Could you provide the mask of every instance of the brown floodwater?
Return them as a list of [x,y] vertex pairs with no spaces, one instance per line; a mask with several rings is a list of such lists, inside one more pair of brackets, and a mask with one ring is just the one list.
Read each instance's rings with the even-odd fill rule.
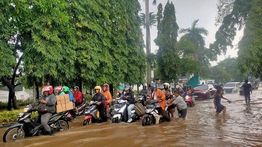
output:
[[[254,97],[251,103],[251,107],[247,109],[242,100],[245,99],[237,94],[224,95],[233,101],[229,104],[224,101],[222,103],[227,107],[227,111],[225,115],[216,116],[212,100],[202,101],[197,101],[196,106],[188,109],[188,115],[185,121],[175,118],[170,122],[165,122],[158,125],[142,127],[141,122],[137,122],[130,124],[125,123],[113,124],[109,122],[100,124],[93,124],[89,126],[82,126],[82,117],[78,118],[71,123],[71,127],[68,131],[57,133],[52,136],[39,136],[17,141],[14,143],[0,143],[0,147],[39,147],[41,146],[50,147],[54,146],[59,147],[84,147],[88,146],[93,147],[131,147],[136,146],[147,147],[162,146],[166,147],[171,146],[249,146],[262,146],[262,98],[259,98],[261,92],[257,91],[257,94],[253,94]],[[0,129],[0,135],[2,136],[4,129]]]

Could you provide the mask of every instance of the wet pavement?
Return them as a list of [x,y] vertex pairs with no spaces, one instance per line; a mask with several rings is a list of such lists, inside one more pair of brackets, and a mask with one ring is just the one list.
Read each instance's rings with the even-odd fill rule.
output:
[[[174,146],[219,146],[262,146],[262,89],[253,93],[250,107],[245,107],[243,95],[242,97],[237,94],[226,94],[225,97],[229,98],[232,102],[230,104],[222,100],[222,103],[227,107],[227,111],[225,115],[216,116],[213,104],[213,100],[197,101],[196,106],[188,109],[188,115],[185,121],[175,118],[171,122],[167,122],[157,125],[143,127],[140,122],[129,124],[125,123],[115,124],[111,124],[110,122],[82,127],[82,117],[75,120],[71,125],[70,130],[58,133],[52,136],[42,136],[29,138],[12,143],[0,143],[0,147],[35,147],[46,146],[50,147],[54,146],[59,147],[84,147],[88,146],[95,147],[131,147],[135,146],[150,147],[159,146],[163,147]],[[0,130],[1,137],[4,129]]]

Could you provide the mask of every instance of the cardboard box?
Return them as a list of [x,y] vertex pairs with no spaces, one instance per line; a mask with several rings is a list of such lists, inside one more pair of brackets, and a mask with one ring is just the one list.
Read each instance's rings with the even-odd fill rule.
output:
[[56,110],[57,113],[66,111],[74,109],[74,105],[71,101],[70,103],[69,95],[67,94],[63,95],[60,95],[56,97],[57,101]]
[[63,107],[61,105],[57,105],[56,108],[56,112],[59,113],[64,111]]
[[72,102],[67,103],[65,106],[65,110],[67,110],[65,111],[70,110],[74,109],[74,106]]

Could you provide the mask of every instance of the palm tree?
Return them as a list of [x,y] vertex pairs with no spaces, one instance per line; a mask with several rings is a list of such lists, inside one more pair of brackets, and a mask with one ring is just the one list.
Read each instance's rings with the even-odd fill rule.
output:
[[[154,27],[157,20],[156,19],[156,14],[155,14],[152,12],[150,12],[149,15],[149,21],[148,21],[150,29],[153,25]],[[141,13],[140,17],[141,25],[144,26],[145,29],[147,25],[145,18],[145,16],[146,18],[145,13]]]
[[[145,0],[145,14],[144,19],[146,31],[146,54],[148,57],[151,53],[151,43],[150,28],[150,20],[149,5],[149,0]],[[150,63],[147,63],[147,73],[146,71],[147,83],[149,84],[151,81],[151,67]],[[155,5],[156,4],[156,0],[153,0],[153,4]],[[152,15],[153,15],[152,11],[151,14]]]
[[203,37],[204,36],[202,35],[207,36],[208,32],[205,28],[200,28],[196,27],[197,24],[199,20],[197,20],[199,19],[195,20],[192,24],[191,28],[182,29],[181,28],[180,33],[185,33],[181,38],[180,40],[186,39],[190,41],[192,41],[196,48],[195,49],[193,52],[194,56],[193,54],[194,59],[199,61],[200,59],[200,53],[204,53],[201,51],[205,50],[205,42]]

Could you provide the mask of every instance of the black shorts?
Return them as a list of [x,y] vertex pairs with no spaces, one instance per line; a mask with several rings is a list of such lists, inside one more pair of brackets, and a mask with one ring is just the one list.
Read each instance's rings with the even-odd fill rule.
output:
[[183,110],[178,110],[179,119],[180,118],[181,118],[185,119],[187,114],[187,109],[181,109]]

